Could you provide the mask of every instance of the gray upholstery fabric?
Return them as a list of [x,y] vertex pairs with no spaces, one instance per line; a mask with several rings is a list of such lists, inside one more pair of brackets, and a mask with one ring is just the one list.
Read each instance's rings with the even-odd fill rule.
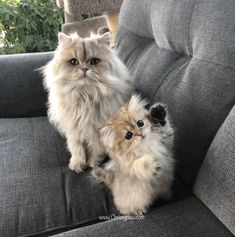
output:
[[[235,5],[233,0],[209,0],[205,1],[195,0],[184,1],[164,0],[125,0],[121,11],[120,24],[117,36],[116,48],[120,56],[130,69],[137,90],[151,101],[160,101],[167,104],[176,132],[176,137],[174,151],[177,162],[176,181],[174,185],[174,200],[188,196],[202,161],[207,154],[195,186],[195,192],[202,202],[195,198],[187,198],[158,207],[154,206],[144,221],[130,221],[126,222],[114,220],[78,229],[68,233],[68,236],[108,236],[112,235],[141,236],[184,236],[232,236],[220,220],[233,232],[234,208],[234,158],[233,133],[228,131],[234,128],[234,112],[225,120],[235,102],[235,20]],[[43,89],[41,76],[35,69],[41,67],[52,57],[53,53],[0,56],[0,236],[46,236],[93,223],[98,221],[98,217],[113,213],[114,209],[109,196],[102,187],[91,182],[88,171],[78,175],[67,168],[69,157],[64,141],[48,122],[46,117],[40,117],[46,114],[46,94]]]
[[191,197],[193,198],[184,199],[152,210],[150,213],[146,215],[144,220],[113,220],[74,230],[57,235],[55,237],[87,237],[114,236],[118,237],[123,236],[130,236],[146,237],[150,236],[173,237],[216,237],[214,236],[222,237],[233,236],[203,204],[197,198]]
[[203,162],[198,175],[196,181],[194,188],[195,193],[207,206],[224,224],[235,236],[235,157],[235,105],[232,110],[215,137],[213,141]]
[[64,140],[60,136],[51,126],[48,122],[46,117],[34,117],[36,118],[0,119],[0,224],[0,237],[9,237],[22,236],[32,234],[47,233],[61,231],[90,222],[97,219],[99,215],[104,215],[108,213],[106,195],[102,188],[90,180],[88,171],[78,175],[67,168],[69,159],[69,155],[66,149]]
[[204,1],[194,0],[189,1],[159,0],[154,1],[148,0],[144,1],[126,0],[123,4],[120,16],[120,25],[117,36],[116,47],[121,57],[131,71],[137,90],[151,101],[161,101],[167,105],[176,130],[175,151],[175,157],[178,161],[176,175],[187,184],[192,185],[201,163],[214,136],[235,102],[235,46],[234,42],[235,34],[235,8],[234,1],[228,0],[223,1],[217,0]]
[[10,118],[17,117],[26,117],[39,116],[46,115],[46,103],[47,97],[42,85],[42,78],[39,71],[35,70],[45,65],[52,57],[54,53],[48,52],[50,53],[36,53],[32,58],[32,54],[6,55],[0,57],[0,91],[1,89],[0,98],[0,117]]

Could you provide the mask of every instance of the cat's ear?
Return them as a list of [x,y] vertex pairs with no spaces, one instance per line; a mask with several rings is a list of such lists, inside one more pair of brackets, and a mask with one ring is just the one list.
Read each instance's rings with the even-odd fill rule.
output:
[[59,32],[58,35],[58,39],[59,45],[64,45],[68,44],[71,40],[71,38],[67,35],[61,32]]
[[99,35],[98,42],[103,44],[110,45],[110,40],[111,36],[110,32],[106,32],[106,33],[100,36]]
[[99,134],[102,141],[105,146],[110,148],[113,141],[113,137],[112,130],[110,126],[106,126],[100,129],[99,130]]
[[146,105],[148,104],[146,100],[142,99],[140,95],[136,94],[132,95],[132,96],[128,104],[128,110],[130,113],[134,113],[138,111],[144,109],[142,108],[148,109],[145,107],[149,107]]

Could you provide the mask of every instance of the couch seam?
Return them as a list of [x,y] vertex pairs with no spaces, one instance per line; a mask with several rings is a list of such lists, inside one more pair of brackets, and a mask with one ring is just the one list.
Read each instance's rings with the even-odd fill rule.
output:
[[200,61],[210,64],[217,66],[223,67],[226,68],[233,70],[235,70],[235,67],[234,67],[230,65],[226,65],[219,63],[208,60],[203,59],[193,56],[192,57],[193,61],[194,59]]
[[139,37],[148,39],[152,41],[152,43],[156,44],[159,49],[163,49],[170,52],[181,55],[182,56],[189,58],[194,59],[208,63],[219,66],[227,68],[234,70],[235,70],[235,67],[231,66],[233,65],[227,65],[220,63],[204,59],[196,57],[192,55],[189,55],[183,52],[180,52],[168,49],[169,48],[165,48],[160,46],[156,43],[155,38],[152,38],[138,34],[135,32],[131,30],[130,30],[124,26],[122,25],[118,26],[125,29],[123,30],[125,30],[132,33],[133,34],[139,36]]
[[195,0],[194,3],[192,10],[191,15],[189,19],[188,28],[188,55],[191,56],[193,55],[193,49],[194,48],[190,47],[191,39],[191,27],[193,16],[195,11],[196,3],[197,5],[197,0]]
[[[72,230],[76,228],[81,228],[85,226],[90,226],[89,225],[89,223],[93,221],[97,221],[97,223],[101,222],[105,222],[104,221],[100,221],[98,217],[93,217],[95,218],[88,219],[84,221],[77,222],[70,225],[65,225],[54,227],[47,229],[31,233],[27,234],[19,235],[19,237],[29,237],[37,235],[37,236],[41,236],[46,235],[48,236],[52,234],[56,234],[58,233],[53,233],[51,232],[58,231],[63,231],[63,232]],[[60,233],[62,232],[57,232]],[[88,222],[88,225],[87,224]]]

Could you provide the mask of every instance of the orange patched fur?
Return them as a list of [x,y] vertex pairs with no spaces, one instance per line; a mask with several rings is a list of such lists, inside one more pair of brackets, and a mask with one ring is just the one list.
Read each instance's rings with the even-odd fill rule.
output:
[[169,116],[166,117],[164,124],[154,124],[151,119],[151,113],[152,109],[160,105],[158,104],[153,105],[149,111],[145,108],[146,102],[142,100],[137,95],[133,95],[130,101],[120,109],[116,115],[100,130],[100,136],[106,150],[110,157],[110,161],[105,164],[104,168],[98,167],[94,168],[92,172],[93,176],[100,182],[104,182],[111,190],[114,198],[115,205],[122,214],[140,214],[145,213],[154,200],[158,198],[170,198],[171,186],[173,179],[174,165],[174,161],[172,157],[173,131],[169,121]]

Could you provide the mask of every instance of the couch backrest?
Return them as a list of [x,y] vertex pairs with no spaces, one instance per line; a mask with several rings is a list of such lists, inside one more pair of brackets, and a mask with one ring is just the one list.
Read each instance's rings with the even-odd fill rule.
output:
[[120,17],[120,24],[117,35],[116,46],[120,56],[127,65],[130,70],[137,89],[142,95],[152,101],[160,101],[167,104],[176,132],[175,147],[175,157],[178,162],[176,175],[186,183],[192,185],[202,162],[213,139],[235,102],[235,2],[231,0],[209,0],[205,1],[193,0],[184,1],[166,0],[147,0],[143,1],[137,0],[125,0],[122,6]]
[[42,84],[42,74],[38,69],[45,65],[54,55],[52,52],[47,52],[45,53],[32,53],[12,55],[6,55],[0,56],[0,118],[12,118],[44,116],[47,114],[47,109],[46,104],[47,100],[47,96]]

